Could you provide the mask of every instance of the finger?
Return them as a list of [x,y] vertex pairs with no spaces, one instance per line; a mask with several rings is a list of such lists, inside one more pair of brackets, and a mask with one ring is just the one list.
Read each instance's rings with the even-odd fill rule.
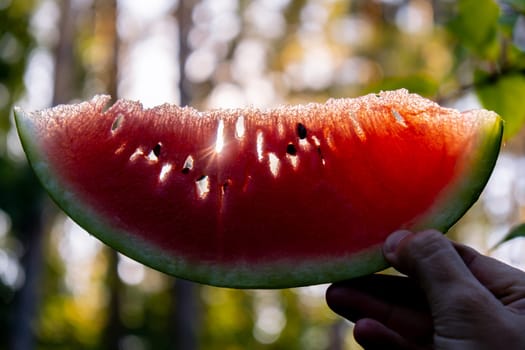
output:
[[406,306],[416,310],[429,311],[427,300],[422,290],[417,283],[413,280],[403,276],[390,275],[384,274],[373,274],[349,280],[334,283],[327,291],[327,297],[333,292],[341,289],[344,299],[344,293],[351,291],[359,291],[372,297],[383,301],[388,304]]
[[419,342],[429,342],[432,338],[433,330],[430,312],[424,296],[420,288],[412,281],[405,277],[382,275],[372,275],[353,280],[337,283],[329,287],[326,294],[327,303],[332,310],[344,317],[354,322],[364,318],[374,319],[378,321],[404,337]]
[[458,296],[469,297],[464,295],[470,291],[484,291],[488,296],[488,292],[480,283],[470,271],[463,260],[450,241],[439,232],[434,230],[428,230],[416,233],[405,231],[398,231],[388,237],[385,243],[383,251],[386,259],[397,269],[418,281],[428,297],[429,301],[444,300],[443,295],[447,295],[449,300]]
[[525,303],[522,301],[525,300],[525,273],[493,258],[485,256],[471,248],[458,243],[454,243],[455,248],[466,265],[478,281],[483,285],[505,305],[514,306],[518,306],[518,309],[525,312]]
[[367,350],[381,349],[400,350],[408,350],[423,349],[423,346],[418,346],[407,340],[401,335],[377,321],[373,319],[369,319],[365,318],[358,321],[354,327],[354,336],[357,342]]

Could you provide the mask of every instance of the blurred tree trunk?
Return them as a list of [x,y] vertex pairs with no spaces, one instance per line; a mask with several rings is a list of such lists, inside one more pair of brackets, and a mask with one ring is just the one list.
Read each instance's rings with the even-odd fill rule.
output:
[[[198,348],[198,338],[200,318],[200,308],[198,300],[198,285],[185,280],[177,279],[174,284],[172,293],[173,297],[173,304],[172,317],[175,327],[175,337],[173,345],[173,349],[188,350],[193,350]],[[187,80],[184,68],[190,50],[187,39],[192,25],[192,11],[196,0],[185,0],[180,2],[175,15],[178,24],[179,42],[179,77],[180,105],[184,106],[191,104],[191,83]]]
[[[99,38],[105,38],[104,49],[107,53],[104,67],[98,69],[99,79],[105,83],[106,90],[111,96],[114,103],[118,97],[118,65],[120,41],[118,35],[117,28],[118,6],[116,0],[95,0],[95,12],[97,15],[95,19],[95,31],[94,35]],[[121,349],[120,343],[125,333],[125,327],[122,322],[121,317],[121,299],[122,291],[124,287],[118,275],[118,253],[113,249],[106,246],[108,260],[107,271],[105,284],[108,292],[107,324],[102,335],[103,347],[106,349]]]
[[200,309],[197,296],[198,285],[188,281],[180,279],[177,279],[173,287],[174,309],[172,314],[175,327],[175,337],[173,340],[173,349],[188,350],[193,350],[198,348],[198,334],[200,319]]
[[[35,193],[35,198],[28,202],[27,211],[24,220],[18,231],[18,236],[24,248],[24,253],[21,259],[21,263],[25,276],[24,284],[15,297],[10,347],[15,350],[27,350],[35,348],[35,327],[36,321],[35,317],[40,303],[40,286],[43,264],[43,239],[45,232],[45,228],[55,214],[48,201],[43,201]],[[72,76],[74,69],[73,41],[75,30],[74,26],[75,20],[75,14],[72,10],[70,0],[61,0],[60,5],[59,37],[54,54],[54,67],[55,65],[52,105],[68,102],[73,96],[74,89]]]
[[188,37],[192,26],[192,14],[193,8],[197,1],[195,0],[182,0],[179,5],[175,14],[178,25],[179,43],[179,80],[180,102],[181,106],[189,105],[191,102],[191,83],[187,78],[184,68],[188,57],[190,53],[190,49],[188,41]]
[[74,38],[76,30],[75,25],[75,19],[76,15],[71,7],[71,0],[62,0],[60,3],[61,16],[59,26],[59,37],[55,51],[55,65],[54,88],[52,105],[67,103],[70,99],[74,97],[74,91],[77,90],[73,84],[75,80],[73,79],[74,73]]
[[42,256],[42,242],[44,227],[43,210],[40,209],[44,206],[39,201],[39,204],[28,205],[32,208],[37,206],[36,210],[28,210],[26,223],[19,228],[18,233],[18,237],[24,248],[24,253],[21,259],[22,266],[25,276],[24,284],[16,294],[13,304],[13,313],[10,345],[12,350],[29,350],[35,348],[35,317],[39,304],[39,287],[43,261]]
[[108,296],[109,296],[107,312],[107,323],[102,336],[103,348],[111,350],[112,349],[120,349],[120,343],[125,331],[125,328],[121,321],[120,312],[122,283],[119,278],[117,269],[118,265],[118,253],[114,250],[108,247],[107,246],[108,265],[105,285],[108,290]]
[[330,328],[330,342],[327,350],[341,350],[345,349],[345,337],[348,330],[348,326],[346,322],[342,319],[333,323]]

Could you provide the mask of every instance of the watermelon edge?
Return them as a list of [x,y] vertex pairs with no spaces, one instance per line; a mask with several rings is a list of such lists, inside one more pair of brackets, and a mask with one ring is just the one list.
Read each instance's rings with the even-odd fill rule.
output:
[[473,157],[469,160],[462,173],[457,176],[456,179],[437,200],[436,204],[415,223],[412,228],[414,230],[420,230],[432,228],[445,233],[462,217],[479,198],[491,175],[496,163],[502,142],[503,137],[504,123],[502,118],[494,112],[485,110],[472,110],[464,113],[475,113],[477,118],[484,118],[484,123],[480,129],[477,145],[479,151],[474,153]]

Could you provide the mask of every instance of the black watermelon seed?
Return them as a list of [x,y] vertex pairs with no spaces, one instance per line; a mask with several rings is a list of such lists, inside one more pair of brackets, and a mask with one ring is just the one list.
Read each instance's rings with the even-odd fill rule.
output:
[[296,130],[297,134],[300,139],[305,139],[307,136],[307,130],[305,126],[301,123],[298,123],[297,126]]
[[232,180],[231,179],[227,179],[222,185],[222,189],[223,193],[226,192],[226,191],[230,186],[232,182]]
[[119,113],[115,119],[111,127],[111,131],[113,132],[117,130],[121,125],[124,118],[124,115],[120,113]]
[[297,154],[297,150],[295,146],[291,143],[287,145],[286,149],[286,153],[294,156],[295,155]]
[[181,172],[184,174],[188,174],[190,172],[190,168],[186,167],[184,167]]
[[156,157],[159,157],[160,156],[161,148],[161,144],[159,143],[157,143],[153,149],[153,152]]

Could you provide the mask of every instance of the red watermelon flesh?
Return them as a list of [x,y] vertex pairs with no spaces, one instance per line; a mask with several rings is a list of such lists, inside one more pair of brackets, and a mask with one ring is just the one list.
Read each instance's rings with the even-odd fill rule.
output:
[[380,248],[387,235],[397,229],[436,228],[445,231],[467,210],[478,197],[492,170],[501,143],[502,121],[495,113],[482,110],[461,113],[438,105],[402,89],[351,99],[330,100],[324,104],[289,106],[263,111],[256,109],[215,110],[204,112],[168,104],[144,110],[140,103],[120,100],[106,110],[109,96],[97,96],[88,102],[27,113],[15,110],[18,130],[29,160],[46,189],[66,213],[103,241],[139,261],[176,276],[214,285],[244,288],[279,288],[333,281],[374,272],[386,266]]

